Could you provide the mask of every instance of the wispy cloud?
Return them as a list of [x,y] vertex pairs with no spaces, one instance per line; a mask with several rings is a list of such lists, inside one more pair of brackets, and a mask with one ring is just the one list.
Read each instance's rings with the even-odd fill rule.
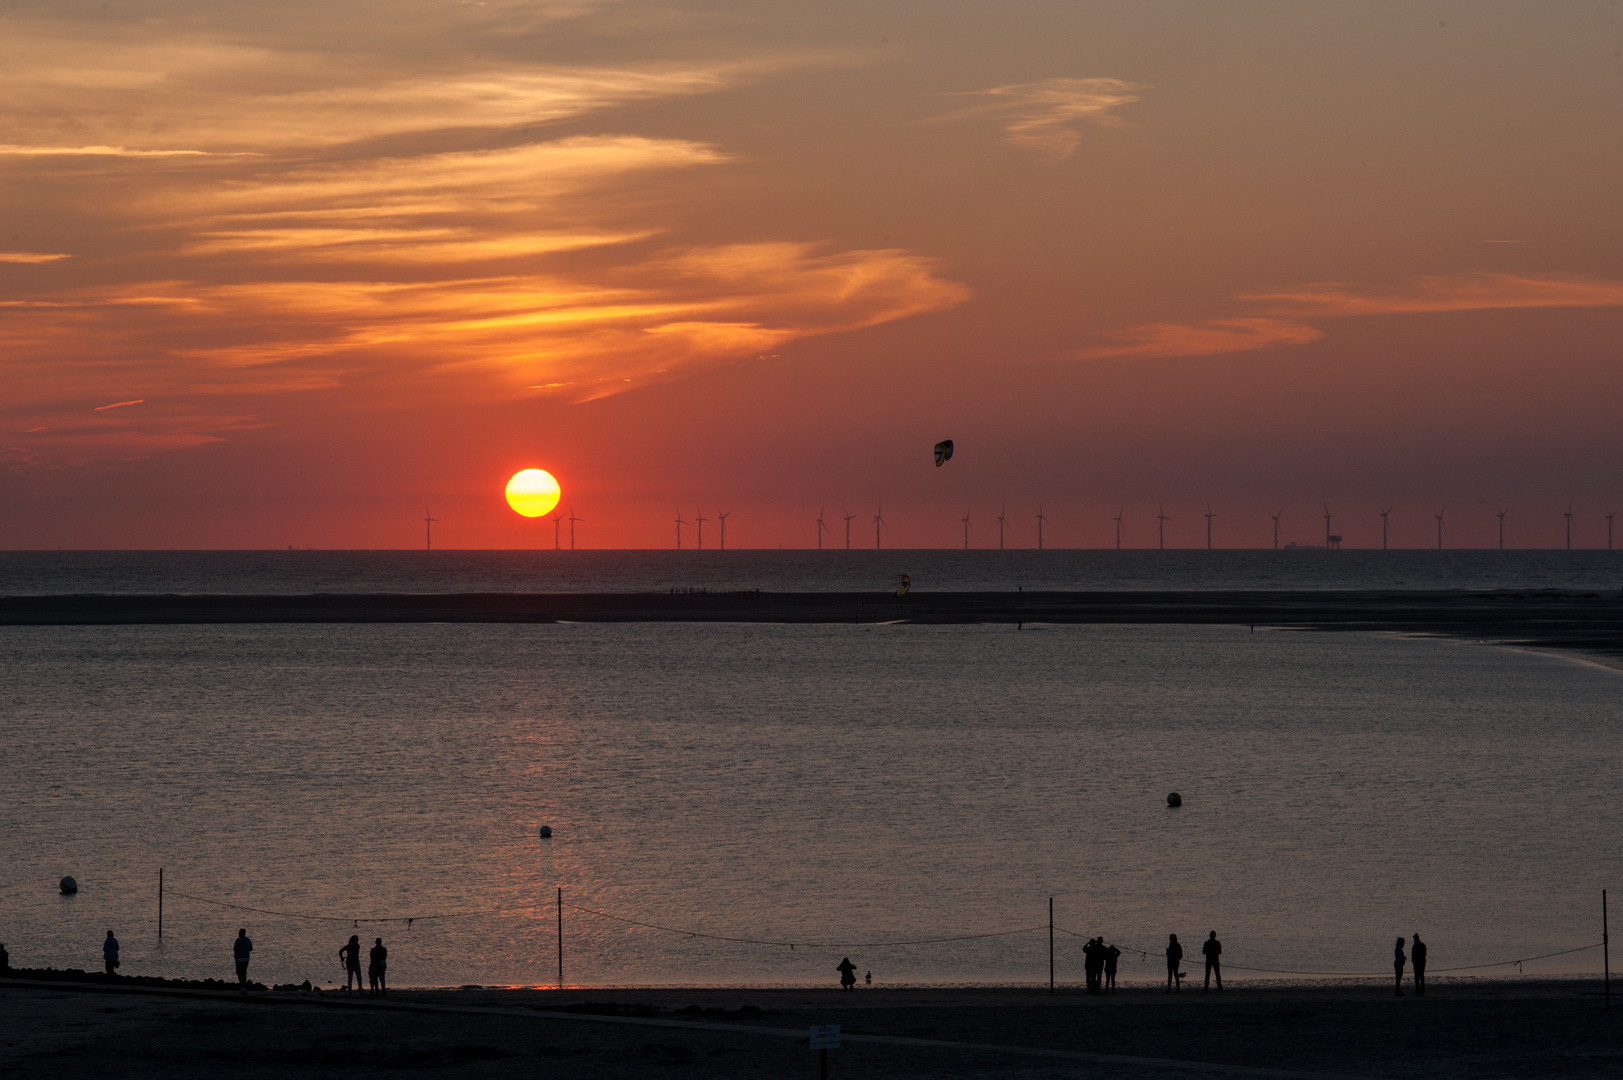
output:
[[1122,126],[1125,122],[1115,111],[1138,100],[1143,86],[1112,78],[1050,78],[1036,82],[1004,85],[976,93],[993,100],[943,116],[939,120],[985,117],[1001,121],[1007,141],[1055,159],[1065,158],[1074,153],[1082,138],[1079,128],[1086,126]]
[[71,147],[65,146],[39,146],[12,144],[0,144],[0,155],[50,157],[62,156],[71,157],[130,157],[139,158],[154,157],[205,157],[222,156],[226,157],[249,156],[241,153],[219,153],[207,151],[180,149],[135,149],[119,146],[96,145]]
[[144,399],[133,399],[96,407],[91,411],[105,411],[144,403]]
[[1200,356],[1303,344],[1325,337],[1325,332],[1308,320],[1508,309],[1608,307],[1623,306],[1623,280],[1552,274],[1475,273],[1418,277],[1402,288],[1374,289],[1343,283],[1320,283],[1289,290],[1245,294],[1238,298],[1260,308],[1261,314],[1239,318],[1141,324],[1106,333],[1111,343],[1078,350],[1071,355],[1081,359]]
[[42,264],[72,258],[70,254],[56,253],[0,252],[0,263],[31,264]]

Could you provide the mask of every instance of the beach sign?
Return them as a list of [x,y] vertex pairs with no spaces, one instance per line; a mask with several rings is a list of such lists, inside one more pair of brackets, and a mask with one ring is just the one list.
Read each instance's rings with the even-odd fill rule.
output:
[[810,1026],[810,1049],[815,1050],[840,1049],[840,1025],[828,1025],[816,1026]]

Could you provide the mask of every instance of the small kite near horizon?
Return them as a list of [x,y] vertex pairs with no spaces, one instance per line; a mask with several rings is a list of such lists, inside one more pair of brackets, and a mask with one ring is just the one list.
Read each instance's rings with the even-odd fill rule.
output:
[[952,458],[954,450],[953,440],[948,439],[937,443],[934,448],[935,465],[939,468]]

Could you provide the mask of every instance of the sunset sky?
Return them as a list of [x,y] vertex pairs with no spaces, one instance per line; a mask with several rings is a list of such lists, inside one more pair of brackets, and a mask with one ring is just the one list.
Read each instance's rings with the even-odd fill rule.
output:
[[[510,511],[503,485],[526,466],[556,474],[585,547],[670,547],[674,517],[728,510],[730,547],[812,546],[817,512],[869,521],[882,499],[889,546],[958,547],[967,506],[976,546],[996,546],[996,516],[1006,504],[1012,545],[1033,547],[1040,499],[1050,546],[1110,546],[1120,509],[1130,547],[1153,546],[1158,501],[1169,515],[1168,546],[1203,547],[1209,503],[1218,547],[1266,546],[1281,508],[1285,540],[1322,540],[1324,502],[1350,546],[1380,546],[1379,506],[1392,505],[1393,546],[1435,546],[1435,514],[1445,509],[1450,546],[1491,546],[1503,508],[1511,547],[1560,546],[1570,501],[1579,547],[1606,546],[1606,510],[1623,508],[1623,12],[1617,0],[1550,2],[892,2],[393,0],[57,0],[0,7],[0,548],[415,547],[429,506],[440,547],[551,547],[552,525]],[[930,448],[950,436],[956,457],[936,470]]]

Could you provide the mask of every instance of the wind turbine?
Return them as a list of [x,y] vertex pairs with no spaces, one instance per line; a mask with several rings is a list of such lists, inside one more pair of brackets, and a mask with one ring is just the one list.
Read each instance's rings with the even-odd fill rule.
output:
[[1324,504],[1324,518],[1326,526],[1326,549],[1330,547],[1331,528],[1332,516],[1328,509],[1327,503]]
[[571,524],[571,551],[575,551],[575,526],[576,522],[585,520],[575,516],[571,503],[569,518],[567,518]]
[[970,516],[970,508],[966,506],[966,514],[962,521],[964,528],[964,549],[967,551],[969,547]]
[[882,514],[882,501],[873,520],[876,526],[876,551],[881,549],[881,528],[885,523]]
[[1280,519],[1283,512],[1283,507],[1280,512],[1269,515],[1271,516],[1273,524],[1273,541],[1275,550],[1279,550],[1279,539]]
[[1036,516],[1038,536],[1038,551],[1043,550],[1043,530],[1044,524],[1047,520],[1043,512],[1042,502],[1040,500],[1038,512]]
[[1504,519],[1508,510],[1502,508],[1496,515],[1498,519],[1499,543],[1499,550],[1504,550]]
[[681,551],[681,530],[683,525],[689,523],[680,517],[680,510],[679,510],[675,519],[676,531],[676,540],[677,550]]
[[1388,516],[1392,507],[1390,506],[1379,511],[1382,521],[1382,550],[1388,550]]
[[1608,542],[1607,547],[1608,551],[1613,550],[1613,519],[1616,512],[1609,509],[1605,515],[1607,522],[1607,538]]
[[1435,515],[1437,523],[1437,549],[1441,552],[1443,544],[1444,522],[1444,517],[1446,513],[1446,505],[1440,512]]
[[429,509],[425,505],[425,550],[431,550],[432,546],[431,541],[431,526],[438,520],[431,517]]
[[1164,551],[1164,523],[1171,519],[1164,514],[1164,506],[1158,502],[1158,515],[1159,545],[1160,549]]
[[1564,517],[1566,520],[1566,549],[1570,551],[1572,546],[1572,535],[1573,515],[1570,502],[1569,507],[1564,513]]
[[717,511],[720,524],[720,550],[725,550],[725,534],[726,520],[732,511],[722,512],[718,507]]
[[561,522],[563,515],[562,511],[557,511],[551,515],[553,521],[555,526],[555,551],[561,548]]
[[845,546],[848,551],[851,547],[851,522],[856,515],[850,514],[847,507],[847,511],[844,517],[846,527]]
[[820,506],[819,515],[815,520],[818,527],[817,536],[817,550],[821,551],[823,543],[823,533],[827,530],[823,517],[826,508],[826,504]]
[[702,526],[705,521],[710,520],[702,516],[702,509],[696,514],[697,530],[697,549],[702,551]]
[[1208,504],[1208,509],[1204,515],[1207,522],[1207,550],[1211,550],[1212,546],[1212,519],[1217,515],[1213,513]]
[[1118,509],[1118,513],[1114,518],[1116,526],[1116,549],[1121,550],[1121,543],[1123,522],[1124,506]]
[[997,519],[999,527],[999,551],[1004,550],[1004,532],[1006,524],[1006,504],[1004,504]]

